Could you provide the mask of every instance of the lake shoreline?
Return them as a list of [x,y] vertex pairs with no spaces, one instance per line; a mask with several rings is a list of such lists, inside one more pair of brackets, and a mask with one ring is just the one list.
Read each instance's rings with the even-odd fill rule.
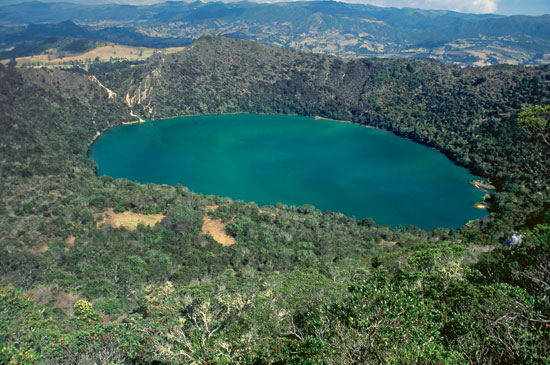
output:
[[485,191],[488,192],[496,190],[494,189],[496,188],[485,180],[477,179],[473,179],[475,180],[470,181],[470,184],[477,188],[479,190]]
[[[142,123],[168,120],[178,118],[193,117],[227,115],[250,114],[255,115],[281,115],[276,113],[261,113],[239,112],[232,112],[213,114],[187,114],[178,116],[174,116],[155,119],[144,119],[130,111],[130,116],[139,118],[137,119],[139,120],[122,122],[119,124],[108,127],[100,131],[97,131],[88,144],[90,150],[97,139],[105,132],[112,128],[122,125],[140,124]],[[407,137],[397,135],[390,131],[375,127],[350,121],[335,119],[316,115],[314,116],[304,116],[316,120],[324,120],[338,123],[349,124],[353,124],[364,127],[378,130],[379,131],[389,133],[425,146],[425,145]],[[495,187],[485,180],[479,179],[475,179],[470,182],[476,189],[487,192],[494,191]],[[475,175],[473,171],[464,166],[459,165],[447,156],[452,163],[460,167],[463,167]],[[475,207],[481,209],[488,209],[487,205],[482,203]],[[426,146],[440,153],[444,153],[434,147]],[[298,115],[287,115],[290,116],[305,117]]]
[[[179,145],[190,146],[197,144],[197,139],[203,140],[210,140],[216,143],[216,146],[227,147],[226,143],[217,143],[217,139],[214,139],[215,133],[221,128],[232,128],[231,120],[239,120],[241,124],[236,124],[235,127],[240,125],[254,138],[254,141],[262,141],[257,143],[249,143],[245,146],[255,145],[262,146],[270,146],[281,137],[287,137],[286,133],[281,131],[282,126],[288,125],[292,131],[297,131],[297,137],[290,137],[291,142],[284,142],[285,149],[291,146],[299,146],[300,151],[310,144],[302,144],[296,141],[306,140],[311,141],[308,139],[317,134],[326,139],[321,148],[316,147],[305,156],[325,156],[326,153],[331,156],[338,156],[348,149],[343,147],[354,142],[366,152],[370,151],[368,154],[364,153],[354,154],[359,160],[352,163],[352,166],[359,166],[366,161],[365,156],[369,155],[376,156],[389,155],[390,161],[399,160],[403,157],[407,157],[411,158],[411,151],[426,147],[412,141],[407,142],[412,143],[418,147],[408,147],[402,150],[401,146],[407,139],[385,131],[381,134],[373,130],[374,128],[370,128],[371,132],[353,127],[339,127],[335,124],[327,123],[335,121],[344,124],[359,124],[346,121],[328,120],[328,122],[317,122],[328,118],[316,117],[288,116],[276,114],[229,113],[222,114],[198,115],[197,118],[201,117],[201,119],[191,119],[186,121],[176,119],[184,117],[165,118],[165,120],[172,120],[165,123],[153,123],[143,128],[139,127],[135,127],[128,129],[123,128],[114,130],[115,137],[109,138],[111,145],[116,146],[135,146],[137,142],[126,143],[119,137],[123,135],[135,136],[137,134],[147,134],[151,143],[156,143],[160,141],[164,141],[164,143],[153,148],[152,151],[164,151],[164,156],[198,156],[198,153],[189,153],[187,152],[168,155],[163,149],[168,145],[181,146]],[[359,205],[349,202],[354,202],[358,199],[357,194],[358,191],[363,191],[360,186],[352,189],[357,193],[352,197],[346,195],[342,195],[343,198],[338,198],[338,202],[347,202],[342,204],[344,207],[337,205],[336,209],[322,199],[316,200],[310,197],[312,202],[322,210],[328,209],[346,212],[345,214],[349,216],[367,217],[375,217],[374,219],[378,221],[383,219],[376,216],[373,211],[362,212],[358,206],[364,206],[373,205],[366,202],[378,202],[381,200],[380,195],[373,197],[361,193],[361,199],[366,199],[365,204]],[[136,166],[141,166],[142,171],[135,172],[135,175],[118,175],[114,170],[102,169],[98,171],[99,175],[104,174],[115,176],[125,176],[130,179],[136,181],[161,181],[160,177],[155,180],[151,180],[151,177],[141,177],[141,175],[150,173],[160,166],[156,163],[147,164],[148,158],[151,155],[149,150],[147,156],[137,157],[132,153],[133,158],[140,162]],[[242,199],[246,201],[252,201],[261,202],[260,205],[271,205],[275,204],[269,195],[272,192],[265,192],[258,187],[259,195],[252,197],[243,197],[234,192],[219,190],[212,190],[204,191],[205,194],[216,194],[222,196],[228,196],[237,199]],[[197,174],[189,173],[184,178],[178,177],[173,177],[171,181],[184,181],[186,186],[189,186],[196,190],[198,186],[209,186],[212,180],[205,184],[200,181],[195,181],[195,176],[202,176],[201,173]],[[450,190],[450,194],[445,194],[452,200],[455,195],[451,192],[465,190],[469,190],[467,183],[476,177],[469,175],[459,180],[465,184],[461,187],[457,187]],[[380,221],[380,224],[414,224],[429,230],[432,229],[423,225],[422,219],[415,221],[402,220],[406,223],[392,223],[391,219],[387,218],[387,222]],[[369,135],[376,136],[377,139],[384,138],[384,143],[375,149],[372,148],[378,144],[371,141],[362,139],[364,135]],[[326,168],[315,168],[315,171],[321,175],[323,181],[331,181],[329,174],[326,176]],[[171,133],[170,138],[166,139],[155,133],[165,128],[170,128]],[[418,180],[422,181],[421,176],[431,176],[431,172],[426,171],[425,173],[419,172],[411,182],[418,184]],[[410,184],[405,187],[397,186],[395,190],[396,194],[402,194],[411,189]],[[389,141],[401,139],[402,143],[399,143],[399,147],[394,148],[388,146]],[[177,128],[189,128],[180,136],[175,133],[174,126],[181,126]],[[209,122],[204,126],[211,124],[216,126],[215,128],[209,127],[206,130],[205,135],[202,131],[202,121]],[[221,134],[230,141],[239,141],[244,138],[240,134],[238,139],[229,138],[230,134],[224,134],[225,132]],[[268,183],[256,185],[270,188],[269,187],[275,177],[270,175]],[[471,210],[476,210],[472,206],[476,200],[480,200],[482,194],[477,193],[479,197],[472,199],[469,206]],[[191,162],[184,160],[184,162],[174,162],[181,166],[193,166]],[[264,152],[257,153],[253,156],[272,156],[272,152]],[[358,180],[354,174],[353,176],[340,182],[346,181],[350,183]],[[338,146],[332,152],[328,153],[326,149],[334,144]],[[275,166],[287,166],[284,168],[288,168],[296,162],[287,162],[285,159],[285,164]],[[384,164],[384,168],[377,175],[383,176],[388,166]],[[111,162],[113,153],[103,153]],[[279,124],[278,117],[285,117],[284,124]],[[238,150],[239,146],[235,146],[230,143],[230,150]],[[311,161],[311,165],[315,167],[319,159],[318,158]],[[459,227],[452,223],[448,225],[441,223],[444,227]],[[447,160],[446,164],[450,164],[455,165],[448,159],[439,158],[436,160]],[[89,155],[95,156],[97,150],[94,147]],[[239,179],[239,183],[232,185],[239,186],[246,186],[246,183],[242,183]],[[286,201],[291,198],[277,197],[273,197],[283,201]],[[266,132],[270,130],[278,131],[272,136]],[[433,211],[436,211],[441,208],[439,206],[428,208]],[[479,213],[473,213],[473,215],[465,215],[472,217],[480,217]],[[340,138],[326,140],[334,134]],[[343,161],[354,161],[352,157],[346,157]],[[309,196],[309,192],[302,194],[296,194],[303,197]],[[357,171],[356,168],[343,169],[346,171]],[[393,178],[389,180],[398,182],[403,179]],[[231,155],[228,150],[221,155],[226,156]],[[392,201],[393,197],[389,195],[385,201]],[[276,187],[284,186],[284,183],[280,184],[273,183]],[[432,186],[427,181],[422,183],[425,186]],[[102,166],[101,161],[92,156],[97,161],[100,167]],[[326,191],[320,196],[330,196]],[[377,159],[380,165],[385,159]],[[129,166],[129,163],[122,163],[121,166]],[[168,169],[164,167],[157,170],[164,171]],[[418,203],[413,196],[411,200],[416,201],[413,205]],[[211,160],[207,165],[214,166]],[[234,177],[230,173],[226,173],[227,176]],[[301,170],[295,165],[294,170]],[[431,215],[426,212],[426,217],[432,216]],[[426,150],[431,150],[435,153],[434,149],[430,148]],[[435,183],[433,186],[443,186]],[[259,171],[262,169],[258,168],[253,171]],[[293,201],[289,204],[298,204]],[[405,201],[409,198],[402,197]],[[307,125],[307,131],[303,130]],[[162,161],[168,161],[166,157]],[[385,214],[388,216],[396,215],[392,213],[391,215]],[[465,168],[463,173],[468,172]],[[348,131],[345,134],[341,131]],[[350,205],[349,209],[345,204]],[[416,165],[411,162],[411,166]],[[119,121],[118,125],[123,124]],[[410,146],[408,143],[404,146]],[[113,155],[119,155],[118,152]],[[386,189],[388,194],[390,190]],[[264,198],[264,195],[270,198]],[[134,122],[130,124],[138,124]],[[101,142],[101,146],[105,145]],[[337,185],[342,188],[344,186]],[[283,174],[276,174],[278,176]],[[256,161],[257,158],[252,160]],[[302,125],[302,119],[304,124]]]
[[[266,113],[236,112],[231,112],[212,114],[199,114],[201,113],[179,115],[155,119],[144,119],[130,111],[130,116],[139,118],[138,120],[132,121],[124,121],[119,124],[108,127],[100,131],[97,131],[88,144],[90,149],[95,141],[105,132],[112,128],[122,125],[140,124],[142,123],[168,120],[178,118],[193,117],[227,115],[250,114],[255,115],[281,115],[276,113]],[[324,120],[338,123],[349,124],[353,124],[364,127],[373,129],[392,134],[405,139],[424,145],[424,144],[418,142],[411,138],[397,135],[393,132],[376,127],[345,120],[335,119],[316,115],[314,116],[304,116],[316,120]],[[495,187],[485,180],[479,179],[475,179],[469,182],[477,189],[483,191],[494,191]],[[455,165],[466,168],[473,174],[475,173],[466,167],[456,164],[456,162],[449,158]],[[444,153],[434,147],[426,146],[440,153]],[[481,204],[485,207],[478,209],[487,209],[486,204]],[[290,116],[305,117],[298,115],[287,115]]]
[[92,146],[101,135],[112,128],[117,127],[123,125],[127,125],[145,123],[146,121],[140,118],[139,120],[135,121],[121,122],[121,124],[119,124],[105,128],[101,130],[96,131],[96,133],[90,140],[88,144],[89,148],[89,150]]
[[[368,125],[357,123],[350,121],[334,119],[320,116],[312,116],[292,115],[273,113],[263,113],[241,112],[232,112],[212,114],[199,114],[201,113],[179,115],[154,119],[144,119],[130,111],[130,116],[139,118],[136,121],[120,122],[120,124],[113,125],[98,131],[96,133],[89,142],[89,147],[91,147],[101,134],[113,128],[123,125],[139,124],[149,122],[163,121],[178,118],[210,116],[235,115],[241,114],[262,115],[270,116],[277,115],[283,115],[290,116],[311,118],[315,120],[323,120],[346,124],[352,124],[368,128],[375,129],[379,131],[388,133],[398,136],[390,131]],[[418,143],[412,139],[401,136],[398,137],[407,139],[412,141]],[[441,152],[432,147],[428,147],[440,152]]]

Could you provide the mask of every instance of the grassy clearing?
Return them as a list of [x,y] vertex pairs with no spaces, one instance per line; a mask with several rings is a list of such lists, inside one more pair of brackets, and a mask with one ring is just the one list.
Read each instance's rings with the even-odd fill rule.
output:
[[115,228],[123,227],[129,230],[135,230],[139,224],[153,226],[160,222],[165,216],[162,214],[154,214],[148,215],[139,213],[135,213],[128,211],[120,213],[115,213],[111,207],[106,212],[102,213],[96,215],[96,220],[101,217],[103,218],[96,222],[96,228],[103,224],[108,224]]
[[[201,233],[205,235],[209,235],[216,241],[224,246],[227,246],[235,244],[235,239],[227,234],[225,229],[228,223],[223,223],[221,219],[214,219],[209,216],[206,213],[203,218],[203,224],[201,229]],[[205,207],[207,212],[209,212],[217,210],[219,206],[217,205],[209,205]]]
[[396,245],[397,243],[397,241],[387,241],[383,239],[379,242],[379,246],[387,246],[391,247]]

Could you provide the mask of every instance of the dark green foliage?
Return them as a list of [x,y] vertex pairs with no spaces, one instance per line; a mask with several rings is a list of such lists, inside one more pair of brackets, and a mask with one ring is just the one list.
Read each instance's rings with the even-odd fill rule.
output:
[[518,121],[521,127],[529,133],[536,139],[540,139],[548,146],[550,146],[550,105],[543,106],[539,105],[535,105],[522,111],[519,115]]
[[[289,345],[299,354],[296,363],[305,355],[323,362],[368,363],[388,362],[393,363],[522,363],[541,364],[549,361],[548,332],[549,308],[541,308],[537,297],[547,297],[548,288],[540,287],[529,291],[532,284],[527,280],[508,284],[492,273],[482,273],[462,262],[465,257],[462,250],[451,250],[448,245],[439,246],[415,247],[411,252],[403,251],[382,260],[394,265],[394,260],[400,261],[398,267],[390,271],[378,269],[367,279],[350,285],[350,297],[318,311],[309,313],[300,333],[299,341]],[[543,226],[530,233],[527,241],[532,250],[545,250],[548,245],[547,228]],[[486,255],[498,273],[503,265],[507,266],[511,259],[492,253]],[[537,262],[542,270],[550,265],[548,254],[533,253],[532,260]],[[537,277],[547,281],[547,268],[545,277]],[[527,265],[526,270],[532,273]]]
[[[336,58],[268,48],[251,43],[208,36],[179,55],[155,57],[146,64],[97,64],[89,70],[106,86],[117,93],[112,97],[85,72],[0,67],[0,347],[0,362],[81,363],[148,363],[157,360],[166,363],[316,363],[381,362],[406,363],[548,363],[548,241],[548,190],[548,175],[535,172],[548,165],[548,149],[518,126],[518,115],[531,105],[549,103],[549,67],[527,68],[506,66],[483,69],[457,69],[426,61],[400,60],[342,60]],[[255,204],[196,194],[181,186],[170,187],[95,176],[96,165],[86,157],[87,148],[96,132],[132,119],[125,95],[131,99],[132,111],[155,117],[208,112],[279,112],[350,120],[383,128],[439,149],[455,161],[489,177],[498,190],[491,192],[492,216],[461,229],[426,232],[414,227],[379,227],[369,218],[360,222],[336,212],[320,212],[310,205],[259,207]],[[134,230],[98,224],[107,210],[166,216],[154,227],[140,225]],[[222,221],[237,243],[226,248],[200,232],[205,215]],[[513,249],[496,247],[514,230],[523,234],[524,244]]]

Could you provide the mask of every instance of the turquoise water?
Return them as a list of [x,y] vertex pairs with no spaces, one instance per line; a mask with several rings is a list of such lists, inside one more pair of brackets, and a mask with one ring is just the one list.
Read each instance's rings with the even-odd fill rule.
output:
[[138,181],[175,185],[179,183],[196,192],[255,202],[260,205],[272,205],[280,202],[289,205],[313,204],[317,209],[336,211],[360,219],[371,217],[379,224],[396,226],[413,224],[425,229],[440,227],[456,228],[465,224],[468,220],[482,217],[487,213],[473,207],[474,202],[481,200],[483,193],[469,184],[474,177],[468,170],[456,166],[443,155],[429,148],[382,131],[357,125],[294,116],[237,114],[188,117],[121,126],[107,131],[93,145],[90,156],[99,164],[99,174]]

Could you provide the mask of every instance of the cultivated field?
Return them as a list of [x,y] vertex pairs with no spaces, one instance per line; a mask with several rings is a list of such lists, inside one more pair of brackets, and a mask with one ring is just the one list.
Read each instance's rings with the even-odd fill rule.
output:
[[[41,54],[24,57],[19,57],[15,59],[18,66],[33,67],[41,67],[56,68],[65,67],[73,65],[83,65],[85,66],[94,62],[101,62],[117,60],[145,60],[155,53],[170,54],[181,50],[185,47],[176,47],[161,49],[142,47],[135,47],[123,45],[113,45],[102,46],[80,54],[70,54],[72,55],[57,54],[55,50],[48,50]],[[11,61],[8,59],[0,60],[2,64],[7,64]]]

